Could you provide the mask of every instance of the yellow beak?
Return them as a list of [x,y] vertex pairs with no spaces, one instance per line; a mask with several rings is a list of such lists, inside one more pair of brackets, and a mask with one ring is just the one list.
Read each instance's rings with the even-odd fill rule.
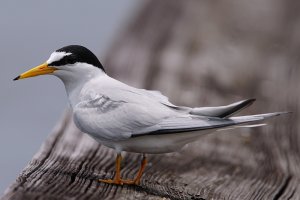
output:
[[53,73],[57,69],[53,67],[49,67],[47,63],[46,62],[42,64],[27,71],[23,73],[14,79],[12,80],[16,80],[23,79],[36,76],[41,75],[49,74]]

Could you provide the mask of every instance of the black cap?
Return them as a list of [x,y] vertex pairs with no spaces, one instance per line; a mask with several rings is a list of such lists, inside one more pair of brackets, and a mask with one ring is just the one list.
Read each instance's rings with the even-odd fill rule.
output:
[[59,66],[69,64],[73,64],[77,62],[80,62],[90,64],[98,68],[99,68],[105,72],[104,68],[103,66],[95,55],[88,49],[82,46],[78,45],[68,45],[70,46],[66,46],[55,51],[57,52],[61,52],[72,53],[69,55],[67,55],[58,61],[54,61],[54,62],[47,64],[50,66]]

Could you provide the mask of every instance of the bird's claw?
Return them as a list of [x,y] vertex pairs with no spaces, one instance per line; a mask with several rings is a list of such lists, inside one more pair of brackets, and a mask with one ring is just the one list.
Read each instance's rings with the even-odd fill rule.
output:
[[139,184],[139,180],[131,180],[115,179],[99,179],[99,182],[110,184],[121,185],[137,185]]

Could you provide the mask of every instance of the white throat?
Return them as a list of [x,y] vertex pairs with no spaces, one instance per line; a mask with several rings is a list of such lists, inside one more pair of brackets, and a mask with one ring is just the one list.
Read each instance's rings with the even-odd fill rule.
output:
[[76,64],[63,66],[58,70],[56,70],[53,74],[59,78],[61,79],[65,86],[65,88],[71,104],[72,105],[77,104],[75,103],[79,101],[79,97],[81,90],[84,86],[84,85],[93,80],[102,76],[106,76],[106,74],[100,69],[96,67],[86,63],[74,63]]

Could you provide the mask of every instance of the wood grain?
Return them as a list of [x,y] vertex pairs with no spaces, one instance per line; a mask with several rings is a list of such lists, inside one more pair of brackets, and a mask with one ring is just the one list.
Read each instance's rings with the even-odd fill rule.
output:
[[[248,114],[278,111],[293,111],[292,115],[271,120],[268,127],[248,129],[242,129],[207,135],[176,153],[149,156],[149,163],[142,180],[140,186],[116,186],[100,183],[96,179],[113,177],[115,154],[113,150],[100,145],[88,136],[78,131],[73,124],[70,111],[67,111],[62,120],[15,182],[8,189],[2,199],[187,199],[300,199],[300,143],[299,130],[300,126],[299,113],[300,108],[299,93],[300,82],[299,53],[300,46],[299,29],[300,14],[297,10],[300,4],[296,1],[263,1],[264,3],[251,4],[246,1],[198,1],[194,0],[180,1],[164,0],[166,1],[147,1],[129,25],[115,41],[108,53],[104,63],[110,75],[133,86],[159,90],[170,97],[171,101],[180,105],[197,106],[222,105],[250,97],[256,97],[258,101],[241,114]],[[128,178],[133,178],[138,169],[140,155],[124,153],[122,176]]]

